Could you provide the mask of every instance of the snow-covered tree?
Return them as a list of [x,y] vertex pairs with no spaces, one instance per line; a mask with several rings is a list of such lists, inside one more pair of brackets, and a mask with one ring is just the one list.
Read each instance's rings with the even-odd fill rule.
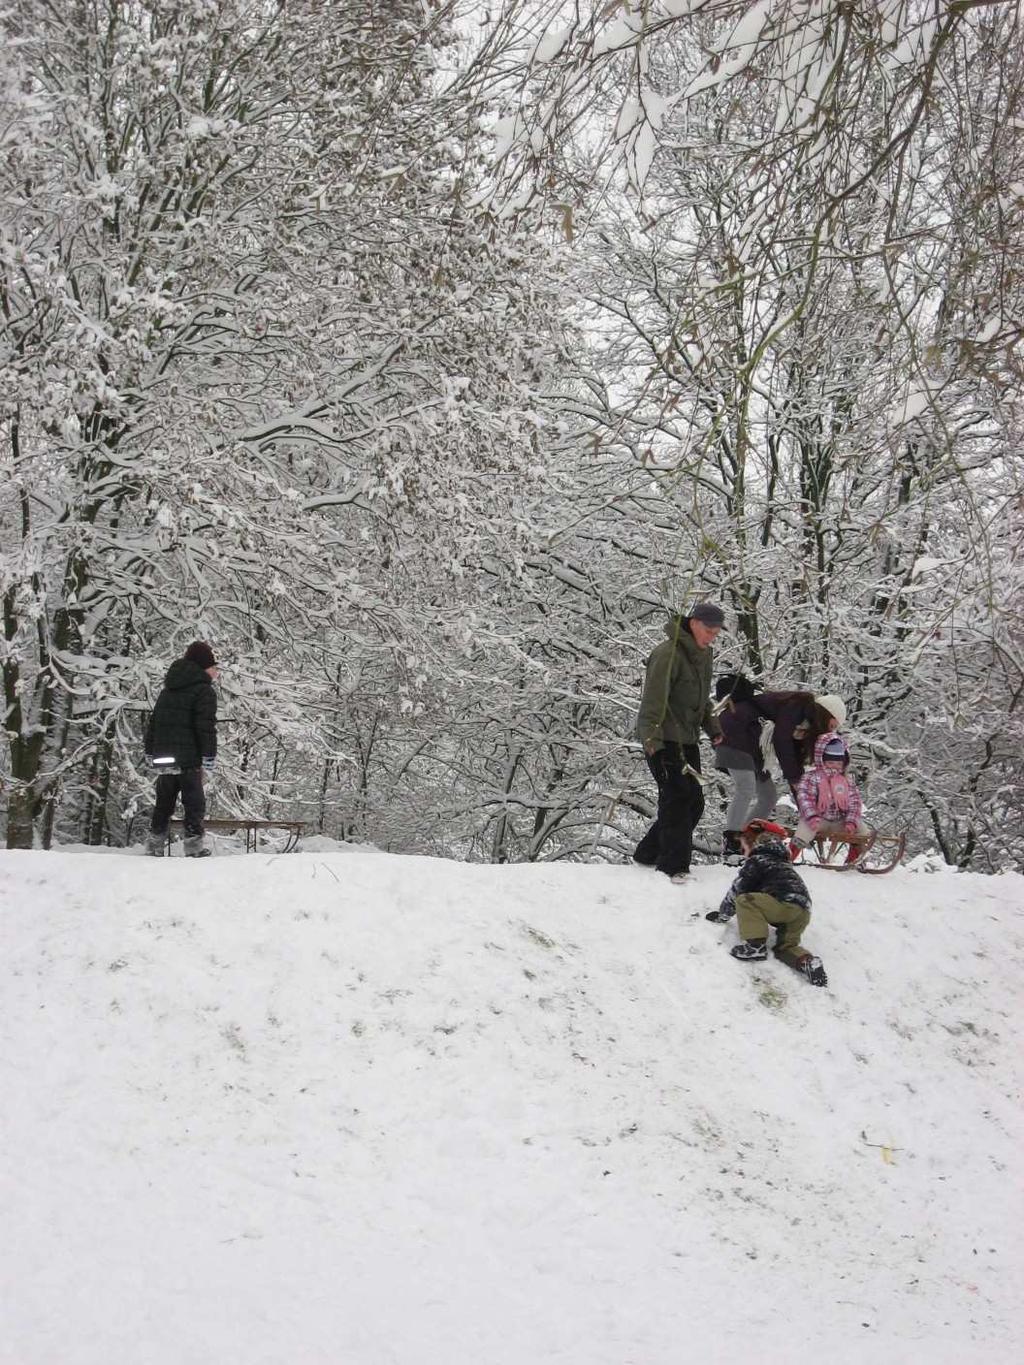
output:
[[[476,532],[475,506],[493,504],[494,478],[514,479],[532,427],[533,308],[549,311],[529,273],[529,242],[515,242],[461,202],[472,153],[434,90],[447,17],[409,4],[278,5],[256,0],[106,0],[86,7],[8,6],[3,19],[14,60],[5,81],[3,453],[9,475],[3,500],[6,726],[11,751],[8,841],[23,844],[63,781],[88,773],[90,815],[107,789],[112,756],[126,769],[138,755],[138,711],[154,693],[167,660],[196,634],[209,635],[226,658],[224,707],[239,735],[263,733],[263,750],[227,773],[240,802],[285,750],[324,765],[332,752],[317,721],[355,627],[378,653],[401,645],[419,601],[395,602],[398,576],[439,589],[436,573]],[[404,549],[413,538],[430,549],[413,563]]]

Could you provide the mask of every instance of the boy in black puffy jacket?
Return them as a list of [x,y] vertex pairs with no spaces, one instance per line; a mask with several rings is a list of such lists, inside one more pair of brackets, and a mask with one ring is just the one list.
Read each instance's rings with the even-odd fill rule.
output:
[[154,856],[164,856],[169,826],[179,795],[183,806],[185,832],[184,849],[187,857],[211,856],[204,842],[205,795],[203,774],[213,769],[217,748],[216,724],[217,700],[214,684],[220,669],[211,646],[206,641],[194,641],[181,659],[171,665],[147,726],[144,744],[148,759],[158,773],[154,808],[146,852]]
[[767,820],[756,819],[749,822],[740,834],[745,861],[718,910],[706,915],[707,920],[725,924],[735,913],[742,941],[729,951],[739,961],[762,961],[766,959],[769,928],[776,929],[775,957],[805,976],[815,986],[826,986],[827,977],[820,959],[801,946],[800,938],[810,921],[811,898],[806,886],[792,865],[786,841],[787,833],[784,828]]

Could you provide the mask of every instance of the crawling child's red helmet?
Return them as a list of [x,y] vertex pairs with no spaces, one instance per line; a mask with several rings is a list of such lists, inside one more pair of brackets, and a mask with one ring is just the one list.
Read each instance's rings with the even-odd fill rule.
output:
[[742,836],[754,841],[762,835],[767,835],[783,839],[788,838],[788,831],[782,826],[774,822],[759,818],[756,818],[748,822],[742,831]]

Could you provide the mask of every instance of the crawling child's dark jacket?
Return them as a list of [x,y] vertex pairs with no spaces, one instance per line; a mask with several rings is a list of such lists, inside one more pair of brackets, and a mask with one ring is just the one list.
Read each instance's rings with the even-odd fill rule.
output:
[[811,898],[806,886],[792,864],[788,849],[779,839],[767,840],[761,839],[742,865],[734,881],[722,902],[716,917],[723,920],[735,914],[735,899],[739,894],[760,892],[771,896],[778,900],[798,905],[809,910],[811,906]]

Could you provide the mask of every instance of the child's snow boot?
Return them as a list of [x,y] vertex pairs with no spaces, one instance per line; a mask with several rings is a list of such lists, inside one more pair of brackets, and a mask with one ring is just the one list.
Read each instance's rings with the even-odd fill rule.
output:
[[763,938],[742,941],[734,946],[730,951],[732,956],[740,961],[764,961],[767,957],[767,940]]
[[828,982],[826,973],[820,958],[812,954],[808,953],[801,957],[796,969],[806,976],[811,985],[821,987],[827,986]]
[[740,831],[727,830],[723,832],[722,847],[723,863],[728,866],[738,866],[744,862],[742,848],[740,842]]

